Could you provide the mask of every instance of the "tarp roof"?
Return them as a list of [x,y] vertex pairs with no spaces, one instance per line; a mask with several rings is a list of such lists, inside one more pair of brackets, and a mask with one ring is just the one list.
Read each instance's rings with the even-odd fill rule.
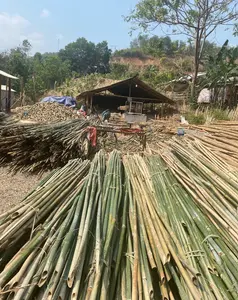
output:
[[7,73],[1,70],[0,71],[0,75],[1,75],[8,78],[13,79],[18,79],[18,78]]
[[[87,91],[84,92],[77,96],[77,99],[83,98],[89,95],[99,94],[100,93],[106,91],[108,91],[116,96],[126,96],[128,97],[130,89],[131,87],[131,97],[134,98],[140,98],[142,102],[149,103],[165,103],[174,104],[174,101],[170,99],[162,94],[158,92],[142,81],[136,76],[137,77],[132,77],[128,79],[120,81],[110,85]],[[144,98],[144,100],[141,99]]]

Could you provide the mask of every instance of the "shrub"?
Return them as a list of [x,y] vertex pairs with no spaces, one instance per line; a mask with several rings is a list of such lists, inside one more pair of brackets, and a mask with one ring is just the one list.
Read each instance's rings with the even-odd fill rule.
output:
[[186,120],[190,123],[188,124],[200,125],[204,124],[206,122],[206,118],[204,113],[195,111],[189,111],[191,112],[187,112],[185,115]]
[[228,114],[228,111],[227,110],[217,109],[212,109],[210,112],[214,119],[217,120],[228,120],[226,121],[230,120],[230,118]]

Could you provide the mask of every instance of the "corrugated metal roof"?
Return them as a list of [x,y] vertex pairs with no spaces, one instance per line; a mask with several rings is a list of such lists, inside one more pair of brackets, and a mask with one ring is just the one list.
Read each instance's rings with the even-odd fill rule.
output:
[[[132,87],[132,93],[131,97],[136,98],[150,98],[151,102],[158,103],[165,103],[174,104],[174,101],[170,99],[164,95],[158,92],[154,89],[141,80],[136,76],[137,77],[132,77],[128,79],[120,81],[110,85],[104,86],[99,88],[86,91],[78,95],[77,98],[81,98],[86,96],[100,93],[104,91],[108,91],[116,96],[129,96],[128,90],[131,83]],[[145,101],[145,102],[149,102],[150,101]]]
[[[2,91],[6,91],[7,90],[7,86],[5,85],[1,85],[1,89]],[[11,92],[17,92],[15,90],[11,89]]]
[[1,75],[8,78],[14,79],[18,79],[18,78],[1,70],[0,71],[0,75]]

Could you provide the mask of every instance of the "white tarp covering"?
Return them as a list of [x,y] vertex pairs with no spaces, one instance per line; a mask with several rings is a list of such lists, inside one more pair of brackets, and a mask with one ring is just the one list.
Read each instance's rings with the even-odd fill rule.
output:
[[199,94],[198,98],[197,103],[210,103],[211,95],[211,91],[206,88],[204,90],[203,88]]

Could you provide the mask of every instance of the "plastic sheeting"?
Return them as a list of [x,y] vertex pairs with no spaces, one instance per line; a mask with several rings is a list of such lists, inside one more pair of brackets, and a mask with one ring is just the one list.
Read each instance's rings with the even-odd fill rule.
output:
[[197,103],[210,103],[211,95],[211,91],[206,88],[204,88],[204,90],[203,88],[199,94],[198,98]]
[[72,97],[68,96],[49,96],[44,98],[40,101],[43,102],[54,102],[65,105],[66,106],[76,106],[76,99]]

